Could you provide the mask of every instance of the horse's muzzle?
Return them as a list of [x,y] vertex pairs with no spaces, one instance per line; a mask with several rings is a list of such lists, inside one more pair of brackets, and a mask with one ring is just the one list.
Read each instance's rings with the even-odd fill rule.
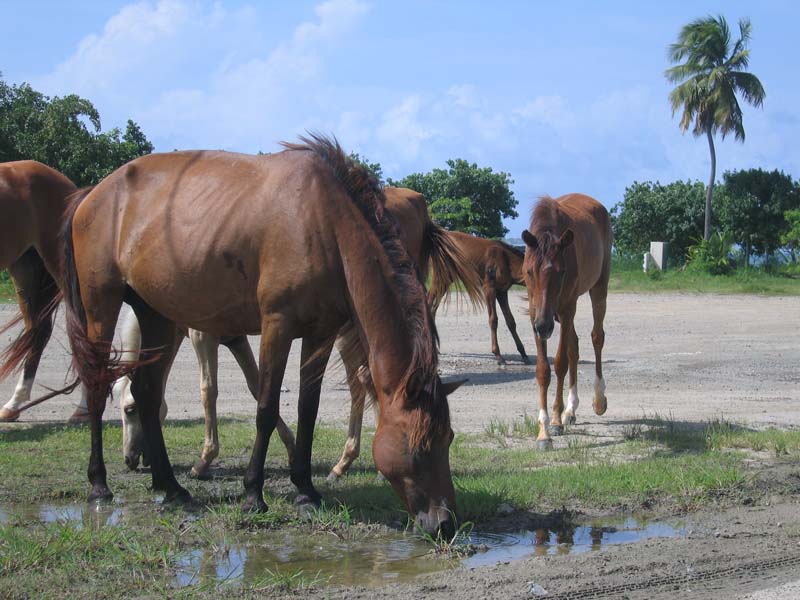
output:
[[541,320],[536,320],[534,323],[533,328],[536,335],[542,340],[548,340],[551,336],[553,332],[554,328],[554,319],[543,319]]

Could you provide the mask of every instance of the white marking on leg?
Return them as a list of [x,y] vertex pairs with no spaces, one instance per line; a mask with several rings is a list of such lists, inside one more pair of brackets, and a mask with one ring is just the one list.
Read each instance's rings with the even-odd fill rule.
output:
[[577,386],[569,387],[569,393],[566,407],[565,414],[572,415],[574,416],[576,412],[579,405],[579,400],[577,392]]
[[12,397],[3,407],[10,411],[17,411],[20,407],[29,402],[32,388],[34,382],[33,378],[26,379],[23,373],[20,377]]
[[606,386],[604,378],[600,378],[596,377],[594,383],[594,395],[596,399],[603,399],[606,388]]
[[548,431],[550,424],[550,418],[546,410],[540,408],[538,420],[540,424],[544,429],[544,431]]

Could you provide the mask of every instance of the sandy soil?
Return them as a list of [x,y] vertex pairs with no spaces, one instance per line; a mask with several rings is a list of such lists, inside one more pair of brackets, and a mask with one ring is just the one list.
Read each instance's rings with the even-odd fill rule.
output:
[[[591,311],[587,297],[578,304],[577,328],[581,341],[579,426],[602,436],[618,437],[626,423],[657,413],[682,421],[699,422],[719,416],[756,427],[792,427],[800,425],[800,298],[671,294],[616,294],[609,297],[604,362],[609,404],[606,416],[596,417],[590,409],[594,362],[590,339]],[[680,540],[652,540],[583,555],[533,558],[509,564],[433,576],[411,587],[343,591],[340,596],[461,597],[509,598],[530,597],[530,580],[549,590],[549,597],[656,598],[664,597],[755,598],[798,597],[797,569],[800,562],[798,539],[787,533],[786,523],[800,524],[800,467],[783,464],[773,475],[784,484],[773,498],[750,506],[693,513],[696,532]],[[441,370],[444,377],[469,377],[469,382],[450,398],[455,431],[482,431],[491,418],[517,419],[525,413],[536,415],[534,367],[521,364],[508,331],[500,324],[500,345],[509,365],[499,370],[489,351],[489,335],[486,316],[463,307],[452,306],[437,319],[441,340]],[[189,342],[181,348],[168,386],[167,397],[172,417],[200,418],[198,370]],[[224,348],[220,352],[220,415],[253,415],[253,403],[232,356]],[[324,384],[319,418],[329,424],[346,424],[350,404],[342,369],[329,373]],[[38,383],[52,387],[62,384],[67,360],[63,323],[61,319],[44,357]],[[25,413],[22,420],[61,421],[70,415],[78,395],[51,400]],[[299,343],[294,346],[285,381],[289,391],[283,394],[282,415],[293,422],[298,381]],[[514,292],[511,299],[524,343],[532,356],[536,353],[522,293]],[[0,401],[10,397],[14,381],[0,383]],[[0,306],[0,324],[12,317],[15,306]],[[321,595],[339,595],[333,589]]]

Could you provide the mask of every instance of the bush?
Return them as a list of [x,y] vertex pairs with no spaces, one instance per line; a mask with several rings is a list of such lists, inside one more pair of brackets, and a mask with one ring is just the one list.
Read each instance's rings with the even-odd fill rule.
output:
[[733,236],[728,232],[717,232],[712,234],[709,240],[699,240],[688,248],[688,267],[693,269],[707,272],[713,275],[723,275],[729,273],[733,268],[735,262],[731,254],[731,250],[733,243]]

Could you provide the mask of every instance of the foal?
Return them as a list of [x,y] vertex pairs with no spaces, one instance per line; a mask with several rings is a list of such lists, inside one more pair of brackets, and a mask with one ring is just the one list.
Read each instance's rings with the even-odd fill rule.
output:
[[[526,248],[524,271],[528,292],[529,308],[537,345],[537,379],[539,390],[539,433],[537,438],[540,448],[552,447],[551,435],[562,435],[563,423],[574,424],[579,401],[577,389],[578,339],[574,325],[577,298],[588,291],[591,298],[594,324],[591,336],[595,354],[594,412],[598,415],[604,414],[607,408],[601,358],[605,337],[603,325],[610,272],[613,235],[608,211],[596,200],[583,194],[570,194],[554,199],[543,196],[534,208],[530,228],[522,233]],[[547,357],[547,341],[554,330],[554,320],[558,320],[561,326],[559,344],[555,359],[555,368],[557,379],[552,423],[547,412],[547,390],[550,383],[550,367]],[[563,381],[569,369],[569,395],[565,411],[563,400]]]

